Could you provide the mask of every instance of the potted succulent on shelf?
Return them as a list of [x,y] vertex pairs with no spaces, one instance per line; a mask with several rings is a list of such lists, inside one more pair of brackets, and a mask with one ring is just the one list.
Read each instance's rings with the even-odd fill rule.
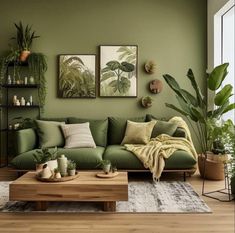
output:
[[28,25],[25,26],[25,28],[20,20],[19,24],[14,23],[17,30],[17,32],[16,37],[12,37],[12,39],[16,40],[18,47],[18,48],[20,51],[20,55],[19,59],[21,62],[25,62],[31,52],[30,52],[32,45],[33,40],[39,37],[35,35],[35,31],[32,31],[32,27]]
[[70,160],[68,160],[67,168],[68,172],[69,177],[70,176],[74,176],[76,173],[76,163],[74,161]]
[[100,166],[102,168],[104,173],[107,174],[110,172],[111,168],[111,161],[109,160],[103,160],[97,165]]

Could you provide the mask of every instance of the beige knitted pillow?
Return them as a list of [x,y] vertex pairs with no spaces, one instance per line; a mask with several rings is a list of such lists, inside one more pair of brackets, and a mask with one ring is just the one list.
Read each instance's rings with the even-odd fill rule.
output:
[[124,138],[123,139],[121,145],[128,144],[146,144],[149,142],[153,128],[156,123],[156,121],[155,120],[148,122],[143,122],[139,123],[130,121],[128,119]]

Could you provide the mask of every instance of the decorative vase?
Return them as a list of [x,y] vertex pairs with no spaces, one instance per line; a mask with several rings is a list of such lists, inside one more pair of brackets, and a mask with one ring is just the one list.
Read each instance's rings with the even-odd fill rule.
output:
[[102,169],[103,167],[103,171],[106,175],[107,174],[109,173],[111,168],[111,164],[107,164],[103,165]]
[[61,177],[61,176],[60,172],[56,172],[54,176],[56,179],[60,179]]
[[60,171],[62,177],[67,175],[67,159],[64,154],[62,155],[57,159],[58,165],[58,167]]
[[19,58],[21,62],[25,62],[30,54],[30,51],[26,50],[22,50],[24,51],[21,51],[20,56],[20,58]]
[[76,174],[76,170],[74,169],[72,170],[68,170],[68,175],[70,176],[74,176]]
[[50,169],[47,165],[48,164],[44,164],[43,168],[41,172],[41,177],[44,178],[50,178],[52,175],[52,173]]
[[47,162],[47,164],[50,169],[50,170],[54,171],[53,170],[58,167],[58,163],[56,158],[55,160],[51,160]]
[[[208,154],[206,162],[205,159],[205,155],[199,155],[198,158],[198,165],[200,174],[202,178],[205,177],[205,179],[212,180],[224,180],[224,163],[220,161],[222,160],[211,159],[212,157],[212,156],[209,152]],[[204,173],[204,163],[205,165],[205,176]],[[217,156],[218,158],[218,155],[214,155]]]

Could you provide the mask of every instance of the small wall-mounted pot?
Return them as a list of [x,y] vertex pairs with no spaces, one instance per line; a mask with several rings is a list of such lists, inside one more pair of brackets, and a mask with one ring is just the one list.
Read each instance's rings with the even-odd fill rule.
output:
[[149,89],[151,93],[156,94],[160,93],[161,92],[163,88],[163,84],[162,81],[161,81],[157,79],[150,81],[149,85]]

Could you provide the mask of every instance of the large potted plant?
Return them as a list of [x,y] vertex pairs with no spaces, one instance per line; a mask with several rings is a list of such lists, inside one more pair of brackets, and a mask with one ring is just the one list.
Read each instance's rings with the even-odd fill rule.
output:
[[[229,99],[232,94],[232,85],[228,84],[222,87],[222,84],[227,74],[228,63],[225,63],[214,68],[212,72],[208,76],[207,81],[209,90],[215,92],[214,99],[214,105],[217,107],[210,111],[208,111],[207,104],[206,100],[201,90],[196,81],[192,70],[190,68],[188,71],[187,76],[195,92],[195,96],[186,90],[181,88],[177,81],[171,76],[167,74],[163,75],[165,80],[169,86],[176,94],[176,98],[179,104],[179,107],[172,104],[166,103],[166,106],[170,108],[175,110],[186,117],[194,132],[201,148],[203,156],[199,156],[199,160],[207,159],[207,151],[213,149],[209,147],[207,135],[208,121],[210,119],[220,120],[223,114],[234,109],[235,107],[235,103],[230,103]],[[205,166],[202,170],[206,170]]]
[[17,30],[17,32],[16,37],[12,37],[12,39],[16,40],[20,54],[19,60],[24,63],[27,59],[31,51],[30,52],[32,45],[34,39],[40,37],[35,35],[35,31],[32,31],[32,27],[28,25],[24,26],[23,25],[21,21],[17,25],[15,22],[15,26]]

